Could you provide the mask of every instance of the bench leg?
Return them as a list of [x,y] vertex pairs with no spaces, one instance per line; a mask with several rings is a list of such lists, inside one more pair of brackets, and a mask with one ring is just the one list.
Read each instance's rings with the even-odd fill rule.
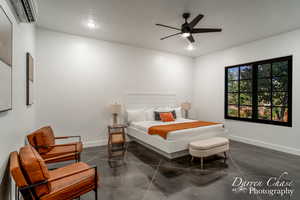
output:
[[224,161],[225,165],[228,157],[227,154],[227,153],[228,152],[224,152]]
[[201,157],[201,169],[203,169],[203,157]]
[[227,153],[225,151],[224,154],[225,159],[227,159]]

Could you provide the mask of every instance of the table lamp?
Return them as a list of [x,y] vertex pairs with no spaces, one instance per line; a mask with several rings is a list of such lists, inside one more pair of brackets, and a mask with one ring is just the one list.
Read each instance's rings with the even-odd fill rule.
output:
[[183,102],[181,105],[182,108],[185,112],[185,118],[188,118],[188,112],[191,108],[191,103],[187,102]]
[[113,116],[113,125],[117,125],[118,124],[117,119],[118,114],[120,113],[122,108],[121,104],[120,104],[114,103],[116,104],[111,104],[110,107],[111,112]]

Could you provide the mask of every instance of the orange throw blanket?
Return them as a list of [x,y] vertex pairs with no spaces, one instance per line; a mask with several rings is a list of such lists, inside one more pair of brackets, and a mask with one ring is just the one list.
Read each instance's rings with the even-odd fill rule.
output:
[[165,139],[167,139],[167,136],[169,132],[186,129],[201,127],[207,126],[220,124],[221,123],[209,122],[201,121],[198,121],[194,122],[186,122],[173,124],[161,125],[153,126],[148,129],[148,134],[153,135],[159,135]]

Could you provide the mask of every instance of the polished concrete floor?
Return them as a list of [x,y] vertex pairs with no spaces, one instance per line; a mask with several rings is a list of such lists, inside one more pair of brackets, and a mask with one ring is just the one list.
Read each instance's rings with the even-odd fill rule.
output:
[[[170,161],[150,150],[136,143],[132,142],[127,145],[127,149],[123,160],[117,157],[110,160],[108,159],[106,147],[97,147],[85,149],[82,155],[82,161],[92,165],[97,165],[100,174],[99,199],[104,200],[196,200],[237,200],[241,200],[256,199],[260,200],[287,199],[300,200],[300,157],[237,142],[231,142],[229,156],[225,164],[222,156],[214,156],[205,160],[204,170],[200,170],[200,161],[196,160],[191,164],[189,156]],[[293,191],[293,195],[281,195],[257,194],[249,194],[249,189],[234,191],[233,182],[236,178],[238,180],[234,184],[238,185],[240,180],[249,181],[261,181],[263,185],[255,188],[258,189],[285,189],[285,187],[274,187],[266,186],[266,182],[272,177],[279,177],[284,171],[289,173],[282,178],[286,181],[293,181],[291,185],[286,188]],[[84,200],[94,199],[94,193],[90,192],[80,198]],[[276,178],[272,178],[272,184]]]

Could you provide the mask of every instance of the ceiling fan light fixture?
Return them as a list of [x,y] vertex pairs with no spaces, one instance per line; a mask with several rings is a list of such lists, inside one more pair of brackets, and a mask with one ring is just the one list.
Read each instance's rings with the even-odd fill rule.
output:
[[181,36],[184,38],[186,38],[190,36],[191,34],[189,32],[185,32],[184,34],[183,32]]
[[[187,38],[190,43],[194,43],[195,41],[194,37],[193,36],[194,34],[207,33],[220,32],[223,30],[219,28],[195,28],[199,21],[205,16],[202,14],[197,15],[194,19],[189,22],[188,21],[187,19],[190,17],[190,13],[185,13],[184,12],[183,17],[185,20],[185,21],[181,26],[181,28],[174,27],[162,24],[155,24],[158,26],[175,30],[180,31],[176,33],[159,39],[162,40],[164,40],[171,37],[179,35],[181,35],[182,38]],[[190,46],[189,49],[193,50]]]

